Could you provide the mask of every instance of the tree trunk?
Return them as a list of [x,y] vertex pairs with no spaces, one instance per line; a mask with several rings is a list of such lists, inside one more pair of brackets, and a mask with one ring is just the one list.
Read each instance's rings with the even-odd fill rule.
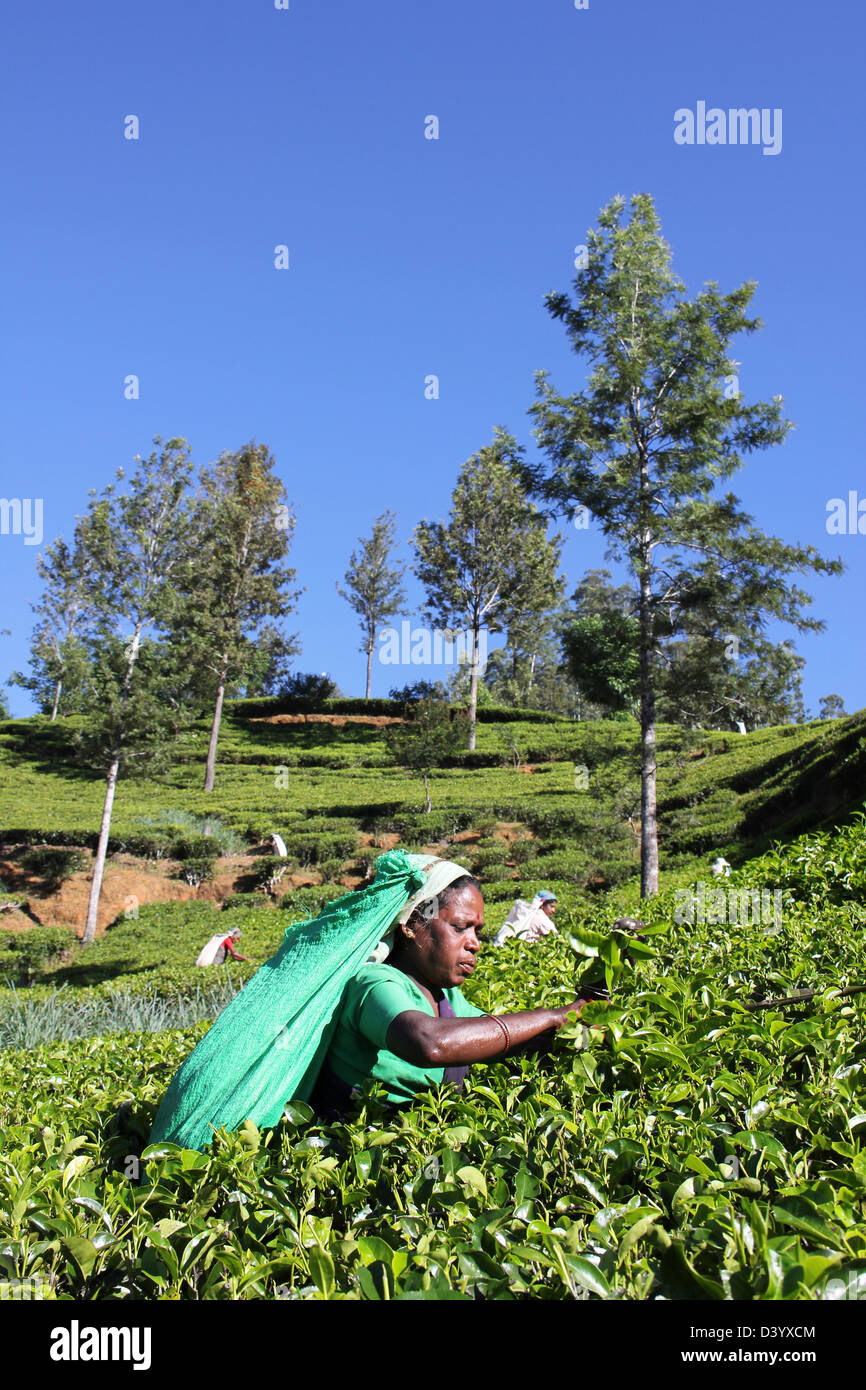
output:
[[426,771],[422,773],[423,779],[426,802],[426,813],[430,813],[432,810],[432,803],[429,791],[428,778],[427,772]]
[[529,699],[531,692],[533,683],[537,654],[533,652],[530,662],[529,679],[527,687],[527,700]]
[[470,752],[476,748],[477,696],[478,684],[479,646],[479,621],[476,616],[473,623],[473,648],[470,681],[469,704],[469,732],[467,748]]
[[54,697],[52,710],[50,718],[50,722],[55,722],[58,712],[62,686],[62,679],[58,679],[55,685]]
[[659,878],[657,820],[655,697],[652,660],[652,641],[651,582],[648,556],[641,570],[640,619],[640,689],[641,711],[641,898],[657,895]]
[[371,682],[371,672],[373,649],[372,641],[368,649],[368,653],[366,677],[366,686],[365,699],[369,700],[370,696]]
[[227,673],[228,656],[224,656],[221,667],[216,701],[207,755],[204,788],[205,792],[210,792],[214,789],[215,775],[215,763],[224,698]]
[[[101,888],[121,751],[123,746],[123,721],[121,720],[111,764],[107,776],[106,793],[92,880],[82,945],[89,944],[94,938],[96,929],[98,906]],[[134,668],[139,650],[143,621],[138,620],[128,649],[127,664],[121,694],[121,703],[125,707],[131,687]]]
[[94,938],[96,930],[98,907],[104,870],[119,763],[119,756],[115,756],[107,775],[105,797],[99,839],[96,854],[82,945],[89,944]]

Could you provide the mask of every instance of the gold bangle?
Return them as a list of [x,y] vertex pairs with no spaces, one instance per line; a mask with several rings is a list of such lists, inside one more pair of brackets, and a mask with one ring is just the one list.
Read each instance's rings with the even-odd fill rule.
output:
[[501,1018],[491,1015],[487,1015],[501,1030],[505,1039],[505,1046],[504,1051],[507,1052],[510,1047],[510,1035],[507,1026]]

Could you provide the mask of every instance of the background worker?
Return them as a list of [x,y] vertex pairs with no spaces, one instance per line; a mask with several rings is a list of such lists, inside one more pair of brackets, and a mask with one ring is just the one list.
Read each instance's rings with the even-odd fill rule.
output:
[[530,902],[519,899],[514,903],[505,921],[493,941],[494,947],[501,947],[509,938],[515,938],[532,944],[550,933],[558,934],[553,921],[557,902],[556,895],[548,890],[540,890]]
[[195,961],[196,966],[207,966],[213,964],[222,964],[228,954],[236,961],[245,961],[250,960],[233,949],[243,933],[235,926],[228,933],[220,932],[212,936]]

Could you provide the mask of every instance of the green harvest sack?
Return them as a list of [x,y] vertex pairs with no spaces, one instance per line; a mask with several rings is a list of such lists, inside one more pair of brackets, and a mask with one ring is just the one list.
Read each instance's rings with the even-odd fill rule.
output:
[[248,1118],[260,1128],[273,1127],[281,1119],[284,1105],[291,1099],[305,1100],[312,1090],[332,1037],[344,988],[388,930],[411,895],[424,886],[422,867],[428,858],[394,850],[379,856],[374,882],[366,888],[348,894],[327,906],[317,918],[291,926],[279,951],[263,965],[224,1010],[176,1073],[157,1112],[149,1143],[166,1141],[191,1149],[204,1149],[218,1128],[236,1129]]

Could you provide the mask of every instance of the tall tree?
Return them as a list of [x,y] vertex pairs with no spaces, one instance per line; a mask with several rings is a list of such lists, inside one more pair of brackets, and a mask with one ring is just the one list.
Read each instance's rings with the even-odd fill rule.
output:
[[377,635],[381,625],[390,618],[405,612],[406,596],[401,584],[406,566],[389,567],[390,554],[394,546],[396,517],[389,509],[374,521],[372,535],[366,540],[359,538],[360,554],[353,550],[344,579],[346,590],[337,582],[337,590],[359,616],[362,635],[361,651],[367,655],[365,699],[370,699],[372,658]]
[[158,435],[153,441],[156,449],[146,460],[136,459],[137,466],[123,494],[110,485],[99,498],[92,494],[89,510],[80,521],[81,544],[87,552],[88,598],[96,613],[92,640],[94,671],[87,725],[78,742],[82,758],[106,773],[106,791],[83,939],[85,944],[94,938],[117,780],[121,770],[146,764],[166,734],[162,721],[173,713],[161,697],[159,671],[165,657],[151,635],[166,629],[176,597],[174,582],[190,544],[189,512],[186,496],[192,474],[187,444],[177,437],[164,443]]
[[846,713],[843,698],[837,694],[834,693],[820,698],[820,704],[819,719],[828,719],[845,717]]
[[294,636],[287,636],[269,619],[281,619],[292,608],[300,591],[290,589],[297,573],[285,564],[295,527],[295,516],[286,503],[283,485],[274,472],[275,461],[266,446],[249,442],[234,453],[224,452],[214,466],[202,469],[200,491],[195,512],[195,545],[182,576],[183,600],[177,611],[177,621],[200,678],[203,697],[214,704],[206,763],[204,791],[213,791],[219,734],[226,693],[265,681],[275,686],[289,658],[299,650]]
[[738,635],[743,653],[762,633],[768,617],[785,620],[801,630],[820,630],[824,624],[803,615],[810,596],[787,580],[791,572],[839,573],[841,562],[825,560],[814,548],[789,545],[759,532],[734,495],[713,496],[716,486],[744,465],[742,455],[783,442],[790,425],[783,420],[781,396],[768,403],[746,404],[736,387],[738,365],[729,354],[732,337],[761,327],[745,313],[756,287],[751,281],[723,296],[712,282],[690,300],[671,268],[671,257],[650,195],[637,194],[630,201],[631,219],[624,223],[625,199],[619,196],[600,212],[599,229],[588,232],[588,262],[574,280],[575,303],[564,293],[549,293],[545,303],[554,318],[564,323],[572,348],[593,366],[586,390],[569,396],[557,395],[543,371],[536,373],[535,434],[548,459],[521,466],[527,491],[573,516],[583,506],[596,518],[608,541],[608,555],[629,565],[635,586],[640,682],[641,754],[642,896],[658,892],[655,705],[660,647],[711,594],[720,631]]
[[71,546],[60,536],[37,557],[36,570],[45,587],[40,602],[31,605],[36,619],[31,643],[30,674],[15,672],[9,682],[32,692],[43,713],[49,714],[52,723],[61,712],[68,714],[80,712],[84,706],[89,666],[86,641],[94,620],[94,609],[88,598],[91,562],[87,548],[82,542],[79,523]]
[[505,646],[491,653],[484,676],[484,683],[488,689],[505,703],[515,707],[532,708],[548,708],[541,700],[546,677],[556,650],[555,637],[559,615],[554,610],[518,616],[507,628]]
[[560,598],[564,588],[557,571],[562,537],[547,538],[547,519],[526,497],[514,473],[522,452],[510,434],[498,427],[493,442],[463,464],[452,497],[452,510],[448,523],[423,521],[416,527],[414,539],[418,558],[414,571],[426,589],[425,614],[448,630],[465,629],[470,672],[468,749],[475,748],[477,696],[481,652],[480,637],[482,629],[494,633],[541,616]]

